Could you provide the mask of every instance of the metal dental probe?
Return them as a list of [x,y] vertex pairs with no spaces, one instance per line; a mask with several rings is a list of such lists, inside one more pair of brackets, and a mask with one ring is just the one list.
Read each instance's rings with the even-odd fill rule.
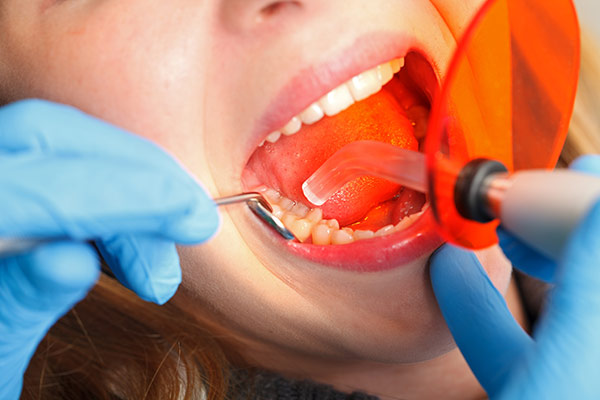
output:
[[257,192],[247,192],[236,195],[224,197],[215,200],[215,202],[218,206],[222,206],[241,202],[245,202],[255,215],[256,215],[271,227],[278,233],[287,240],[292,240],[296,239],[292,232],[285,227],[281,220],[272,213],[273,209],[266,200],[263,195]]
[[[248,192],[214,199],[216,206],[225,206],[245,202],[252,211],[257,216],[271,227],[286,240],[293,240],[297,238],[285,227],[279,218],[272,214],[272,208],[263,195],[257,192]],[[41,245],[62,239],[64,238],[46,238],[42,239],[20,238],[0,238],[0,257],[13,255],[25,252]]]

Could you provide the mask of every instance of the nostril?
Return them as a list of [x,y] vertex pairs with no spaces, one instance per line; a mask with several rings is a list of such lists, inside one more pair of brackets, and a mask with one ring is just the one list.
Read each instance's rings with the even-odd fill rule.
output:
[[300,1],[274,1],[261,8],[259,12],[258,18],[260,21],[268,19],[282,14],[292,10],[293,9],[302,7]]
[[306,4],[307,0],[229,0],[220,2],[221,6],[219,10],[220,18],[226,28],[231,31],[241,33],[255,30],[256,29],[265,29],[288,24],[291,18],[298,16]]

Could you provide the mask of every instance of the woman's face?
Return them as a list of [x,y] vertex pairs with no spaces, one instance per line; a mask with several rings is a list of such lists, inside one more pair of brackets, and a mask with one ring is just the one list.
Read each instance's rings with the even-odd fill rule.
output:
[[[265,185],[279,190],[286,198],[308,204],[299,191],[300,184],[334,149],[354,140],[373,138],[416,149],[431,95],[446,68],[458,37],[482,0],[309,0],[287,1],[247,0],[2,0],[0,10],[0,97],[7,101],[34,96],[69,104],[153,140],[178,158],[215,198]],[[260,357],[260,351],[337,360],[367,360],[391,362],[412,362],[436,357],[454,346],[439,312],[428,280],[427,259],[441,243],[432,230],[429,212],[392,234],[342,245],[289,244],[265,227],[244,205],[222,209],[222,225],[216,237],[204,245],[181,249],[184,280],[176,301],[192,312],[208,316],[235,337],[260,349],[247,357]],[[350,231],[336,232],[335,223],[317,223],[318,211],[299,222],[302,206],[282,217],[298,232],[323,224],[317,240],[343,242],[357,230],[375,230],[421,210],[424,198],[404,190],[372,180],[361,180],[323,208],[326,217],[347,226],[363,220]],[[331,93],[312,113],[302,111],[341,84],[366,70],[406,56],[406,65],[381,92],[336,114],[338,110],[348,106],[348,92]],[[478,253],[494,283],[505,291],[511,270],[496,248]],[[258,146],[264,139],[299,114],[305,122],[298,133]],[[354,79],[353,96],[359,99],[361,86],[376,74]],[[321,109],[328,115],[315,123]],[[385,77],[388,66],[382,66],[379,73]],[[373,205],[383,202],[383,206],[373,211]],[[292,122],[285,131],[296,131]]]

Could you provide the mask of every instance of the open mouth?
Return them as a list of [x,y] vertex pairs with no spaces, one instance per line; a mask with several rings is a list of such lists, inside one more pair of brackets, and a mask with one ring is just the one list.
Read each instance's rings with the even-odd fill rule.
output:
[[[433,227],[425,195],[382,179],[364,176],[348,183],[319,208],[313,208],[302,192],[302,183],[333,154],[347,144],[360,140],[376,140],[412,150],[422,150],[431,102],[438,87],[436,75],[427,59],[417,51],[410,51],[403,57],[393,59],[357,75],[327,93],[293,117],[279,129],[265,135],[264,140],[255,150],[244,169],[243,182],[246,189],[261,191],[272,205],[275,214],[300,241],[289,246],[295,252],[314,261],[346,268],[376,270],[391,268],[415,258],[438,245],[440,240],[433,239]],[[369,261],[359,253],[380,251],[376,262]],[[393,257],[381,256],[389,253],[401,253]]]

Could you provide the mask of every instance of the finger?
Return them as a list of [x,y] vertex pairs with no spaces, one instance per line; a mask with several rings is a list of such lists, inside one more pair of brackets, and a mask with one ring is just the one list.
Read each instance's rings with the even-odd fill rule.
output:
[[99,276],[99,263],[95,251],[86,245],[62,242],[45,246],[25,255],[0,260],[0,370],[4,372],[0,378],[0,399],[17,398],[21,388],[22,376],[35,349],[51,325],[75,304],[83,298]]
[[172,242],[152,237],[126,235],[122,235],[96,243],[104,258],[119,281],[134,292],[144,300],[162,304],[169,300],[176,291],[181,281],[181,272],[179,258],[175,246]]
[[[552,382],[552,398],[570,398],[573,388],[577,388],[578,398],[596,398],[600,390],[600,381],[597,377],[600,354],[600,341],[597,336],[600,329],[600,261],[600,202],[592,208],[587,217],[575,231],[567,245],[557,277],[558,283],[549,300],[546,315],[538,324],[538,328],[535,334],[537,345],[536,350],[521,368],[525,372],[535,370],[535,374],[523,374],[522,381],[516,385],[529,381],[536,389],[536,398],[544,398],[544,393],[539,391],[548,382]],[[523,398],[532,398],[533,393],[521,392]]]
[[219,222],[216,207],[201,187],[186,176],[185,172],[173,173],[165,172],[160,164],[146,163],[136,163],[126,158],[32,157],[28,156],[20,157],[0,157],[0,185],[3,189],[3,194],[0,198],[0,236],[45,237],[67,237],[82,240],[101,238],[125,232],[151,234],[165,237],[181,243],[197,243],[207,239],[216,229]]
[[548,258],[542,255],[528,246],[499,226],[497,229],[497,233],[499,240],[499,244],[507,258],[511,261],[512,265],[527,274],[549,283],[554,282],[555,278],[556,263]]
[[573,161],[569,167],[571,169],[582,172],[596,175],[600,175],[600,156],[596,155],[586,155],[580,157]]
[[532,346],[532,341],[513,318],[502,296],[495,288],[474,254],[446,244],[432,256],[430,265],[431,280],[436,298],[449,328],[458,346],[473,372],[490,396],[498,392],[509,375],[512,367],[527,349]]

